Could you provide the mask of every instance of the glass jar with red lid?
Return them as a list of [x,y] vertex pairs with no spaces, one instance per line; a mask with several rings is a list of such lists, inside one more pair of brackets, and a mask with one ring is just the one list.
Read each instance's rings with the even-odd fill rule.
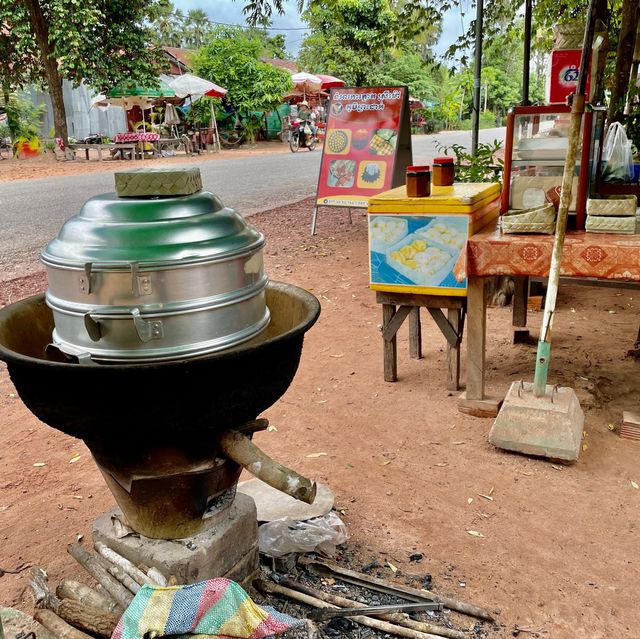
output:
[[453,158],[444,156],[445,157],[438,157],[433,159],[432,180],[434,186],[449,186],[453,185],[455,178],[455,170]]

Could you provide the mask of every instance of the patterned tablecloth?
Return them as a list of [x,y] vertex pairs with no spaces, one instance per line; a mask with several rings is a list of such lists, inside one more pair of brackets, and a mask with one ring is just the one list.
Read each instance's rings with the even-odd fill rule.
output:
[[160,134],[151,132],[145,133],[140,133],[128,132],[126,133],[121,133],[117,134],[114,138],[114,143],[122,143],[143,141],[144,142],[152,142],[160,140]]
[[[547,276],[549,272],[554,235],[504,235],[492,224],[470,238],[467,247],[467,274],[476,276],[507,275]],[[588,277],[604,279],[640,281],[640,234],[632,235],[589,233],[582,231],[567,231],[560,275],[568,277]],[[458,264],[457,269],[464,268],[464,264]]]

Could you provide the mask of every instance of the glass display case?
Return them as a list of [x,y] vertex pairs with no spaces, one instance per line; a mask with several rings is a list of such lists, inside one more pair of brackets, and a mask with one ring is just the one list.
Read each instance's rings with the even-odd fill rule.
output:
[[[505,148],[504,184],[501,200],[501,214],[511,210],[530,209],[541,205],[560,192],[568,143],[570,107],[563,105],[547,106],[518,106],[511,109],[508,115]],[[586,202],[591,185],[595,183],[596,163],[594,159],[601,134],[604,111],[587,106],[583,119],[569,210],[574,216],[575,228],[584,228]]]

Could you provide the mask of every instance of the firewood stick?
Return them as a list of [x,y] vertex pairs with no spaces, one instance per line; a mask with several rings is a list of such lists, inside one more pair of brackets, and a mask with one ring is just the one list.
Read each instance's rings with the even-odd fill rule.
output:
[[147,576],[151,579],[154,584],[162,586],[167,586],[168,582],[167,578],[157,569],[154,567],[150,567],[147,572]]
[[494,621],[494,615],[485,609],[453,598],[440,595],[424,589],[417,589],[375,578],[366,574],[350,570],[331,562],[318,560],[300,556],[297,562],[306,567],[314,566],[342,577],[346,581],[350,581],[371,589],[389,593],[392,589],[398,596],[405,596],[414,600],[431,600],[441,603],[448,608],[472,616],[490,621]]
[[119,566],[136,581],[139,585],[152,584],[153,582],[149,577],[140,570],[130,561],[101,542],[97,541],[94,545],[95,550],[103,557],[111,562],[111,563]]
[[35,607],[45,609],[56,611],[60,602],[58,598],[50,591],[47,574],[41,567],[33,566],[30,571],[29,586],[35,602]]
[[317,488],[316,483],[275,461],[258,448],[248,437],[237,431],[229,430],[220,435],[219,440],[222,449],[227,456],[257,477],[274,488],[310,505],[315,499]]
[[128,590],[135,595],[140,588],[140,584],[136,581],[119,566],[110,562],[109,560],[99,554],[95,559],[105,568],[105,570],[123,585]]
[[[393,634],[410,639],[442,639],[441,636],[418,631],[408,628],[402,626],[398,626],[385,621],[364,616],[355,616],[349,618],[354,622],[379,630],[386,633]],[[259,579],[253,582],[259,590],[272,594],[280,594],[295,600],[317,608],[338,608],[338,606],[333,605],[322,600],[300,592],[274,583]]]
[[34,619],[48,630],[58,639],[92,639],[92,637],[78,630],[64,621],[57,615],[53,611],[45,609],[37,609],[34,614]]
[[133,595],[122,584],[109,574],[105,568],[98,562],[97,557],[93,556],[83,547],[76,543],[74,544],[69,544],[67,548],[68,552],[77,560],[80,565],[100,583],[108,594],[116,601],[121,608],[118,612],[123,612],[129,605],[133,599]]
[[106,639],[110,638],[119,620],[119,616],[115,614],[103,611],[102,609],[86,605],[70,599],[63,599],[60,603],[57,613],[62,619],[75,627]]
[[[398,624],[421,632],[430,633],[451,639],[466,639],[468,635],[463,632],[428,622],[424,621],[416,621],[409,618],[408,615],[399,613],[389,613],[385,614],[376,615],[377,618]],[[284,586],[330,603],[342,608],[358,608],[363,605],[355,601],[316,589],[282,576],[278,576],[278,583]]]
[[59,599],[69,599],[97,608],[104,610],[106,612],[117,613],[119,608],[117,603],[110,598],[88,586],[79,582],[71,580],[62,580],[55,591]]

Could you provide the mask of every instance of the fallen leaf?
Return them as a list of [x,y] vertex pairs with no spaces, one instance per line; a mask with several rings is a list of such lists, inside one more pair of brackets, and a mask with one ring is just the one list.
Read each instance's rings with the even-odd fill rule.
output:
[[44,467],[46,464],[43,462],[37,462],[32,465],[35,467]]
[[473,498],[471,497],[470,496],[467,500],[467,502],[469,505],[473,502]]
[[467,530],[467,533],[472,536],[480,538],[484,538],[484,535],[481,533],[477,531],[473,530]]
[[305,457],[308,458],[318,458],[323,456],[327,456],[327,453],[325,452],[319,452],[315,453],[311,453],[306,455]]
[[439,462],[434,465],[438,467],[443,467],[448,466],[448,463],[446,462]]
[[615,431],[616,427],[615,424],[609,423],[608,426],[608,430],[611,431]]
[[479,494],[477,495],[485,499],[490,501],[494,501],[493,497],[489,495],[481,494]]
[[269,425],[267,428],[267,431],[270,432],[278,432],[278,428],[273,425]]
[[585,441],[582,445],[582,450],[585,451],[590,447],[588,445]]
[[77,453],[69,460],[70,465],[71,464],[76,462],[81,458],[81,454]]
[[0,512],[3,512],[10,508],[10,505],[4,505],[0,506]]
[[316,403],[321,404],[323,404],[327,402],[329,400],[317,400]]
[[83,539],[84,535],[82,534],[77,534],[76,537],[77,541],[79,542]]
[[344,357],[344,353],[339,353],[341,354],[330,354],[330,357],[335,358],[340,358]]
[[79,495],[74,495],[73,498],[78,500],[82,500],[83,498],[83,496]]
[[387,562],[389,566],[393,573],[396,573],[398,570],[396,566],[389,562]]
[[636,482],[632,480],[631,483],[631,484],[634,489],[638,489],[639,487],[639,486]]
[[454,441],[450,443],[453,445],[461,445],[465,443],[464,441]]
[[378,463],[382,466],[385,466],[391,463],[391,460],[385,460]]

